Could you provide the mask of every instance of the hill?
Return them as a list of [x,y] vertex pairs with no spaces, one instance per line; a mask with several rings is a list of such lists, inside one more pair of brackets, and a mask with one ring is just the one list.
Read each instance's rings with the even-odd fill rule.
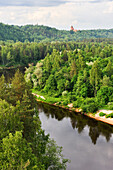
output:
[[13,40],[14,42],[18,41],[25,42],[23,41],[38,42],[42,42],[59,41],[72,41],[88,39],[106,38],[113,38],[113,29],[105,30],[107,29],[89,30],[81,30],[76,32],[63,30],[59,30],[55,28],[47,27],[49,26],[37,25],[30,25],[20,26],[8,25],[1,23],[0,24],[0,40],[2,41]]

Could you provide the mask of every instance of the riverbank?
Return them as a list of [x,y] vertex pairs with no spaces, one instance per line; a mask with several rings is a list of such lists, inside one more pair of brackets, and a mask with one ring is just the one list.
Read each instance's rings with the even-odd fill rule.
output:
[[94,117],[93,114],[89,113],[91,114],[85,114],[85,115],[98,121],[100,121],[108,124],[113,125],[113,118],[107,118],[104,116],[100,117],[102,116],[99,116],[99,113],[102,112],[106,114],[110,113],[109,112],[113,113],[113,110],[107,110],[101,109],[103,110],[98,110],[95,115]]
[[105,115],[103,116],[99,116],[99,115],[101,112],[105,114],[107,115],[111,113],[113,113],[113,110],[108,110],[102,109],[97,111],[95,114],[91,113],[83,113],[81,109],[79,108],[74,108],[72,103],[68,104],[67,106],[59,105],[57,104],[59,103],[53,103],[53,104],[46,101],[45,97],[44,96],[33,93],[32,93],[35,97],[36,95],[36,100],[39,102],[45,103],[50,105],[65,109],[69,109],[67,110],[72,111],[82,114],[84,114],[84,115],[96,120],[99,121],[112,125],[113,125],[113,118],[106,118],[106,116]]
[[20,68],[26,67],[23,65],[17,64],[16,66],[16,64],[13,66],[0,66],[0,71],[7,70],[15,69]]

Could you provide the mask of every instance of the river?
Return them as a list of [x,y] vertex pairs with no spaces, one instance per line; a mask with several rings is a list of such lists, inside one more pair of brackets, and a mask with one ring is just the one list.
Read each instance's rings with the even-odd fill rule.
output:
[[[37,103],[38,104],[39,112],[39,116],[42,123],[42,127],[45,131],[46,134],[50,133],[50,137],[54,139],[58,145],[63,147],[63,153],[65,157],[71,160],[71,163],[68,163],[67,170],[112,170],[113,168],[113,126],[94,120],[83,115],[60,108],[53,106],[51,106],[47,104]],[[13,76],[14,72],[13,68],[12,70],[8,70],[3,72],[8,81],[12,76]]]
[[23,66],[21,66],[17,68],[12,68],[8,69],[10,68],[5,69],[7,68],[1,69],[0,70],[0,76],[2,76],[2,73],[4,75],[7,82],[10,82],[10,80],[14,75],[17,69],[19,69],[23,74],[25,70],[25,67]]
[[42,128],[45,129],[46,134],[50,133],[50,137],[55,139],[55,140],[58,145],[63,147],[63,152],[64,156],[72,161],[68,164],[67,169],[68,170],[112,170],[113,168],[113,126],[94,120],[80,114],[78,114],[74,112],[70,112],[64,109],[59,108],[54,106],[51,106],[46,104],[38,103],[39,109],[39,116],[41,120],[42,124]]

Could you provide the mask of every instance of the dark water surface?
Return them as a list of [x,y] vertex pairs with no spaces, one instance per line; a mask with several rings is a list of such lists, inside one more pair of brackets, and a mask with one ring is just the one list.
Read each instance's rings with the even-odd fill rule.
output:
[[58,145],[63,147],[63,153],[65,157],[70,159],[72,163],[68,164],[67,170],[112,170],[113,168],[113,126],[108,125],[104,123],[99,122],[82,115],[62,109],[60,109],[57,107],[51,106],[46,104],[38,103],[39,107],[39,116],[41,120],[42,124],[42,128],[45,129],[45,132],[50,134],[50,137],[55,139],[55,140]]
[[[42,128],[45,129],[45,132],[50,134],[50,137],[55,139],[55,140],[58,145],[63,147],[63,153],[65,157],[71,160],[71,164],[68,164],[67,170],[113,170],[113,126],[94,120],[80,114],[78,114],[74,112],[70,112],[67,110],[52,106],[46,104],[38,103],[39,109],[39,116],[41,120],[42,124]],[[0,76],[3,72],[7,80],[8,80],[14,75],[15,69],[12,69],[10,70],[5,70],[2,72],[0,72]],[[23,68],[22,73],[24,69],[25,68]]]
[[4,75],[7,82],[9,82],[12,77],[13,77],[15,73],[18,69],[23,73],[24,73],[25,69],[25,67],[23,66],[15,68],[13,68],[7,69],[9,68],[5,69],[7,68],[1,69],[0,70],[0,76],[1,78],[2,74]]

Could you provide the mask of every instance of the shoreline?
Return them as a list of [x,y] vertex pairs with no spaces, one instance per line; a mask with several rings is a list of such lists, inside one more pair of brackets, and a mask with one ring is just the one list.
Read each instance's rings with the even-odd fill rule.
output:
[[[65,109],[67,110],[76,112],[84,115],[92,119],[94,119],[98,121],[100,121],[106,123],[110,125],[113,125],[113,118],[105,118],[105,116],[101,117],[100,118],[99,113],[103,111],[105,113],[110,112],[108,111],[113,112],[112,110],[108,110],[102,109],[104,110],[98,110],[95,115],[94,117],[92,113],[85,114],[87,113],[83,113],[82,114],[81,109],[71,107],[67,107],[54,104],[56,103],[53,104],[45,102],[47,101],[42,101],[38,99],[36,99],[36,101],[47,104],[53,106],[54,106]],[[37,96],[37,94],[31,93],[35,96]],[[44,99],[44,98],[42,95],[41,97]],[[39,98],[39,95],[38,96]]]
[[13,66],[7,66],[9,67],[5,66],[0,66],[0,71],[9,70],[20,68],[21,68],[25,67],[24,68],[27,66],[23,65],[19,65],[21,64]]
[[[110,125],[113,125],[113,118],[108,118],[102,117],[98,116],[100,117],[96,117],[92,115],[83,114],[89,117],[98,121],[100,121],[106,123]],[[99,112],[98,110],[97,112]]]

